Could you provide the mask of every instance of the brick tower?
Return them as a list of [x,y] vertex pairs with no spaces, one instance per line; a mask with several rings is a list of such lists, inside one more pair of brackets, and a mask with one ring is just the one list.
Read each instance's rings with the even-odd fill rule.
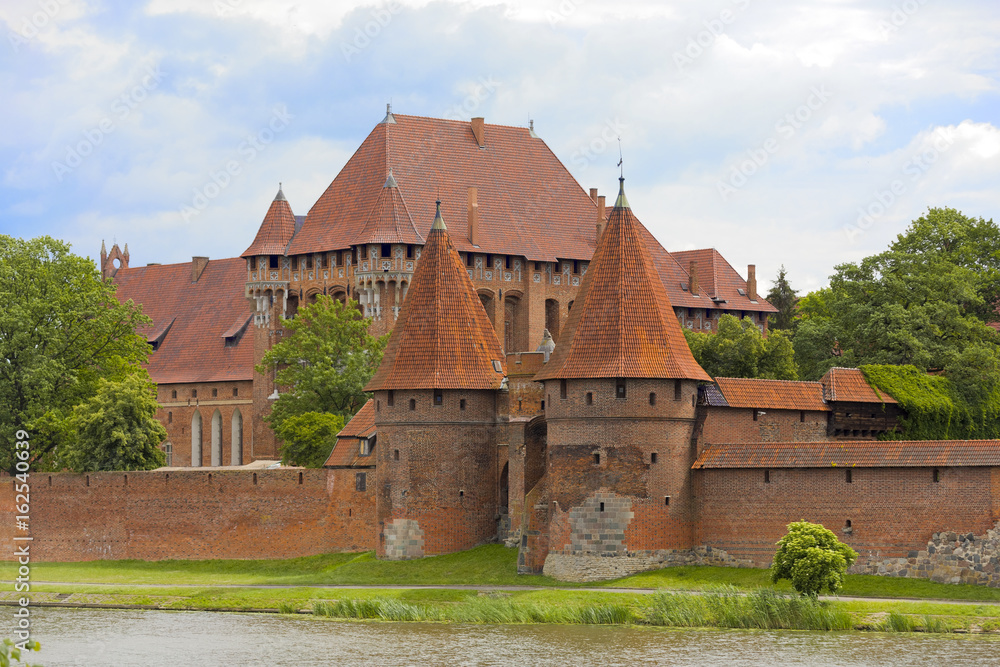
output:
[[644,230],[630,209],[621,179],[620,192],[566,325],[564,334],[551,359],[534,378],[544,384],[548,458],[542,491],[528,510],[537,513],[529,523],[541,529],[537,537],[526,531],[522,544],[522,571],[536,571],[543,561],[545,572],[561,578],[589,578],[588,571],[599,569],[602,577],[649,568],[649,559],[692,547],[694,521],[690,470],[694,460],[691,438],[695,419],[698,380],[711,380],[691,354],[644,239]]
[[[240,255],[247,260],[246,296],[251,302],[254,313],[253,344],[254,348],[253,357],[255,363],[259,362],[266,351],[279,341],[284,333],[280,318],[293,316],[298,307],[299,291],[290,289],[292,270],[285,249],[296,232],[296,221],[288,201],[280,187],[266,214],[251,245]],[[279,458],[277,441],[272,429],[262,419],[269,413],[274,400],[277,396],[273,369],[264,376],[254,371],[252,423],[252,455],[254,459]]]
[[378,481],[377,498],[378,558],[405,559],[464,550],[493,538],[497,534],[499,462],[497,448],[500,414],[505,414],[505,363],[502,348],[460,257],[449,238],[438,204],[437,213],[380,367],[365,390],[374,392]]

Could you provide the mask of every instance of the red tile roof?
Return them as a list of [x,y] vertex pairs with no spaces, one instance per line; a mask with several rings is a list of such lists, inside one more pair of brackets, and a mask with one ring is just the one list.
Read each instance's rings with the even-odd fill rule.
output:
[[722,444],[709,446],[698,458],[691,468],[697,469],[758,468],[879,467],[947,467],[970,466],[1000,466],[1000,440],[980,440],[976,441],[841,441],[833,442]]
[[376,461],[374,449],[366,456],[361,456],[361,439],[367,438],[375,434],[375,429],[373,400],[369,399],[337,435],[337,440],[331,453],[323,467],[361,467],[374,466]]
[[740,408],[780,409],[799,410],[830,411],[829,406],[823,401],[823,386],[818,382],[810,382],[739,378],[715,378],[715,382],[729,407]]
[[505,375],[505,355],[469,276],[451,240],[438,210],[398,319],[394,327],[381,364],[364,391],[396,389],[498,389]]
[[345,437],[367,437],[375,432],[375,420],[374,399],[369,399],[362,407],[348,422],[344,427],[337,435],[338,438]]
[[253,243],[242,253],[241,257],[246,257],[264,255],[284,255],[289,242],[295,233],[296,227],[296,219],[280,187],[278,192],[262,222]]
[[372,243],[402,243],[423,245],[424,239],[417,231],[394,176],[390,173],[384,186],[381,190],[374,206],[368,216],[363,227],[353,242],[357,244]]
[[542,140],[532,136],[527,128],[485,124],[485,148],[478,146],[469,122],[426,118],[394,114],[395,122],[378,124],[309,212],[305,224],[289,246],[289,255],[343,249],[357,243],[358,223],[366,219],[391,169],[408,204],[418,232],[426,238],[434,212],[432,201],[442,199],[444,218],[450,221],[452,242],[462,252],[474,249],[468,237],[467,220],[468,187],[478,188],[480,252],[522,255],[529,260],[588,259],[593,251],[597,207]]
[[[519,255],[531,261],[553,261],[557,258],[589,260],[595,249],[597,206],[543,141],[529,129],[489,124],[484,125],[485,146],[480,148],[468,122],[392,114],[393,122],[378,123],[309,212],[306,221],[289,245],[288,255],[341,250],[363,242],[380,243],[383,224],[365,225],[383,194],[386,175],[392,169],[400,200],[405,200],[417,234],[425,239],[433,213],[431,202],[442,198],[444,215],[449,221],[453,244],[461,251]],[[679,287],[688,282],[687,261],[677,262],[644,227],[642,233],[672,304],[683,307],[776,312],[764,299],[755,304],[735,291],[746,284],[721,256],[714,260],[717,293],[728,302],[715,304],[709,296],[694,297]],[[479,247],[474,247],[469,239],[467,209],[469,187],[477,188]]]
[[[676,305],[682,305],[690,307],[706,307],[705,302],[709,302],[708,306],[730,310],[777,312],[777,309],[759,295],[755,302],[750,300],[746,282],[741,276],[715,248],[671,252],[670,255],[683,270],[685,276],[683,283],[688,287],[682,290],[679,284],[667,286]],[[699,286],[699,298],[691,295],[689,285],[690,281],[689,270],[691,261],[695,262]],[[682,303],[674,297],[673,288],[688,298]],[[692,306],[688,300],[699,301]],[[720,300],[719,303],[712,302],[712,298]],[[745,292],[741,295],[738,290],[741,289]]]
[[231,258],[209,261],[197,282],[192,282],[192,263],[172,264],[120,269],[114,277],[119,300],[124,302],[130,299],[143,307],[143,312],[152,318],[153,323],[141,333],[148,338],[162,336],[162,340],[150,357],[147,367],[153,380],[158,383],[173,383],[250,380],[253,373],[253,336],[242,335],[234,345],[228,346],[224,335],[236,333],[232,331],[235,322],[246,323],[252,315],[250,304],[243,294],[247,275],[246,259]]
[[897,404],[896,400],[889,395],[879,391],[868,383],[860,369],[852,368],[835,367],[830,369],[820,380],[824,388],[824,397],[829,401]]
[[711,379],[694,359],[687,344],[646,245],[642,226],[632,213],[624,194],[622,181],[621,189],[569,316],[562,342],[557,346],[551,359],[536,376],[536,380],[559,378],[681,378],[705,380]]

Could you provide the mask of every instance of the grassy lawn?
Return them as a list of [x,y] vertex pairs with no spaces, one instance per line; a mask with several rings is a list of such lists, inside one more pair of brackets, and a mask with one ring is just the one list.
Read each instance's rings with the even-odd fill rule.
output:
[[[93,561],[73,563],[32,563],[32,580],[37,581],[120,584],[125,587],[141,584],[178,584],[211,587],[227,585],[283,585],[287,586],[342,585],[390,586],[399,585],[456,585],[525,586],[575,588],[581,585],[556,581],[546,576],[516,574],[516,551],[499,545],[487,545],[459,553],[408,561],[377,561],[372,553],[329,554],[285,560],[132,561]],[[769,570],[698,566],[666,568],[616,580],[589,585],[598,588],[641,588],[703,591],[727,584],[743,591],[771,586]],[[848,575],[841,596],[958,600],[1000,602],[1000,590],[978,586],[941,584],[924,580],[881,577],[866,575]],[[0,579],[11,581],[16,575],[16,563],[5,562],[0,565]],[[774,586],[779,591],[791,591],[787,581]]]

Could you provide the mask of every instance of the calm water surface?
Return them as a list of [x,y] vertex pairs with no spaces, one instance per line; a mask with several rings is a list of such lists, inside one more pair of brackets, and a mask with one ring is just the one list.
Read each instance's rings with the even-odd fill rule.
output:
[[692,631],[584,626],[501,626],[341,622],[307,617],[220,613],[58,609],[35,609],[33,619],[34,636],[44,649],[31,657],[47,667],[63,665],[137,665],[152,667],[184,665],[376,665],[380,666],[489,665],[519,667],[594,664],[602,667],[652,665],[727,665],[759,667],[765,665],[884,666],[935,664],[1000,665],[1000,642],[989,638],[874,634],[741,631]]

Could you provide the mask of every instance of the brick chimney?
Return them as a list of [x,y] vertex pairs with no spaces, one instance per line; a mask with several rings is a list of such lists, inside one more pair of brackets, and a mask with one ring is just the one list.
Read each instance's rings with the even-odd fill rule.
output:
[[477,202],[477,187],[468,187],[468,206],[467,210],[468,222],[468,237],[470,242],[475,246],[480,245],[479,232],[478,203]]
[[755,265],[751,264],[748,267],[747,290],[748,298],[752,301],[758,301],[757,284],[755,272]]
[[689,263],[689,293],[694,296],[699,296],[700,292],[697,271],[696,261],[692,260]]
[[[596,240],[599,240],[603,232],[606,221],[605,209],[606,207],[606,197],[602,195],[596,198],[597,203]],[[592,189],[592,193],[596,194],[596,189]]]
[[199,280],[209,261],[209,257],[194,256],[196,257],[192,257],[191,280],[193,283]]
[[482,117],[471,118],[471,127],[477,143],[480,148],[485,147],[485,141],[484,118]]
[[595,204],[597,203],[598,193],[598,188],[590,188],[590,197]]

